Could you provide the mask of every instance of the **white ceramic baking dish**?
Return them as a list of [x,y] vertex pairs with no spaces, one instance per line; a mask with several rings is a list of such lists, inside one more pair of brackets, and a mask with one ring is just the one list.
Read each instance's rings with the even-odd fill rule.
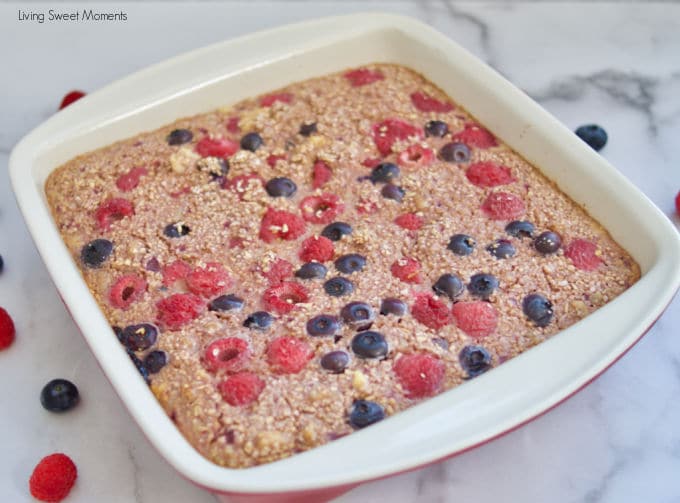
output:
[[[413,19],[383,14],[363,14],[305,22],[236,39],[185,54],[132,75],[90,95],[56,115],[30,133],[15,147],[10,160],[11,181],[26,222],[59,292],[109,380],[153,445],[184,477],[219,494],[230,494],[254,501],[272,500],[309,501],[327,498],[361,482],[422,466],[485,442],[528,421],[565,399],[606,369],[641,337],[667,306],[680,282],[680,238],[671,223],[645,196],[607,162],[517,88],[445,36]],[[51,171],[74,156],[146,130],[154,129],[183,116],[206,111],[297,81],[373,62],[391,62],[409,66],[433,81],[510,146],[534,164],[608,229],[611,234],[640,264],[643,278],[620,297],[557,336],[474,380],[343,439],[281,461],[249,469],[233,470],[219,467],[198,454],[173,425],[142,380],[111,331],[63,243],[48,210],[43,185]]]

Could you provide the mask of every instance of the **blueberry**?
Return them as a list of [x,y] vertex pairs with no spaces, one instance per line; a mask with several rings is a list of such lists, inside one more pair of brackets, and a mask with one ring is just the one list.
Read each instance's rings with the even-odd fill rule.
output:
[[41,391],[40,400],[43,407],[47,410],[53,412],[63,412],[71,409],[77,405],[79,401],[79,393],[77,387],[70,381],[63,379],[54,379],[46,384]]
[[122,343],[123,343],[123,339],[122,334],[123,334],[123,330],[121,327],[117,326],[113,326],[111,327],[118,340]]
[[459,352],[459,361],[462,368],[467,373],[469,377],[475,377],[485,372],[491,368],[491,356],[485,348],[481,346],[467,345]]
[[338,318],[331,315],[322,314],[312,318],[307,322],[306,327],[308,334],[312,336],[331,336],[336,334],[340,328],[340,324]]
[[604,147],[608,140],[608,136],[605,130],[598,125],[592,124],[581,126],[575,130],[576,136],[578,136],[596,151],[600,151]]
[[470,161],[471,153],[469,147],[463,143],[451,142],[443,146],[439,151],[439,156],[442,160],[453,163],[464,163]]
[[503,259],[512,257],[516,254],[516,250],[512,243],[508,240],[503,239],[499,239],[494,242],[486,247],[486,250],[493,256],[499,259]]
[[350,355],[344,351],[332,351],[322,356],[320,360],[320,364],[322,368],[331,372],[332,373],[342,373],[349,366],[350,360]]
[[382,182],[387,183],[398,178],[400,174],[400,169],[396,164],[388,162],[383,162],[374,167],[372,171],[370,176],[370,180],[374,183],[378,183]]
[[265,188],[268,194],[272,197],[292,197],[297,190],[297,186],[293,181],[288,178],[282,177],[278,177],[270,180],[266,183]]
[[438,120],[431,120],[426,123],[424,128],[426,136],[431,137],[444,137],[449,131],[448,126],[445,122]]
[[197,169],[202,172],[209,174],[213,180],[221,179],[228,174],[230,167],[227,159],[219,157],[211,157],[213,156],[199,159],[196,164]]
[[263,311],[259,311],[251,314],[247,317],[243,323],[245,327],[257,330],[265,330],[270,327],[273,322],[273,318],[271,314],[267,312]]
[[333,222],[325,227],[322,231],[321,235],[333,241],[339,241],[343,236],[348,235],[352,233],[352,228],[349,224],[342,222]]
[[366,264],[366,259],[364,256],[357,254],[346,254],[336,259],[334,263],[336,268],[343,273],[349,274],[363,270]]
[[1,274],[4,268],[4,262],[2,257],[0,254],[0,272]]
[[464,234],[456,234],[451,237],[447,247],[452,252],[457,255],[464,256],[470,255],[473,252],[476,245],[476,241],[471,236]]
[[474,296],[484,299],[488,299],[499,286],[499,282],[497,278],[490,274],[480,273],[472,276],[468,285],[468,291]]
[[539,253],[544,254],[550,254],[554,253],[559,250],[562,242],[559,235],[551,231],[545,231],[537,236],[533,243],[535,248]]
[[260,148],[264,143],[262,138],[257,132],[248,133],[241,138],[240,145],[241,149],[248,150],[254,152]]
[[385,198],[399,202],[403,202],[402,201],[405,195],[405,191],[402,187],[389,183],[384,185],[381,191],[381,195]]
[[127,349],[127,353],[130,358],[141,375],[146,383],[150,384],[149,373],[144,364],[135,354],[133,350]]
[[406,303],[399,299],[395,298],[386,298],[381,301],[380,314],[383,315],[387,315],[392,314],[398,316],[402,316],[406,313],[407,309]]
[[373,309],[366,302],[351,302],[343,307],[340,314],[344,322],[353,328],[360,330],[368,328],[374,320],[375,316]]
[[356,355],[362,358],[384,358],[388,352],[388,344],[384,337],[381,333],[373,331],[363,331],[354,336],[351,342],[351,349]]
[[145,350],[155,344],[158,334],[158,329],[155,325],[148,323],[129,325],[122,330],[121,337],[121,342],[129,349],[135,351],[140,351]]
[[317,124],[315,123],[303,123],[300,127],[299,132],[302,136],[306,136],[307,137],[317,132]]
[[450,299],[453,300],[463,292],[464,287],[462,282],[458,276],[449,273],[441,275],[432,288],[437,295],[442,295],[446,296]]
[[224,311],[239,310],[243,308],[244,304],[244,300],[234,294],[229,294],[225,295],[222,295],[214,299],[210,302],[208,307],[210,311]]
[[520,238],[527,237],[533,237],[535,229],[534,225],[530,222],[526,221],[511,221],[505,228],[506,233],[514,237]]
[[324,283],[324,289],[327,294],[334,297],[338,297],[350,294],[354,291],[354,287],[352,283],[345,278],[341,277],[334,277]]
[[176,222],[169,224],[165,227],[163,232],[167,237],[174,238],[178,238],[187,235],[191,231],[190,227],[185,224],[181,222]]
[[104,239],[95,239],[84,246],[81,250],[80,256],[82,261],[87,267],[94,268],[98,268],[106,261],[113,251],[113,244],[111,241]]
[[304,264],[295,272],[295,276],[302,279],[321,279],[325,278],[327,271],[326,266],[320,263],[316,262],[309,262]]
[[169,145],[179,145],[190,142],[193,138],[193,134],[190,130],[186,129],[176,129],[171,131],[167,137],[166,140]]
[[165,352],[160,350],[156,350],[148,353],[144,359],[143,363],[148,372],[152,374],[158,372],[166,365],[167,361],[167,356]]
[[375,423],[385,418],[385,412],[382,406],[375,402],[366,400],[355,400],[349,413],[349,424],[355,429],[360,429]]
[[552,308],[552,304],[545,296],[538,294],[530,294],[524,298],[522,305],[523,307],[523,311],[529,319],[533,321],[538,327],[544,327],[548,325],[552,319],[554,313]]

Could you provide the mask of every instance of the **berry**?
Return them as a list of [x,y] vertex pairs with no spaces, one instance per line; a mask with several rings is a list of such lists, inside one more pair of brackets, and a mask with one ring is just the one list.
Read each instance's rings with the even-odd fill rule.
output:
[[66,498],[75,483],[77,476],[77,468],[71,459],[66,455],[62,453],[56,453],[44,457],[35,467],[29,480],[29,487],[31,495],[35,498],[41,501],[53,503],[59,502]]
[[302,216],[307,222],[318,224],[327,224],[331,222],[340,214],[344,211],[345,207],[337,195],[328,193],[323,193],[318,196],[308,196],[301,201],[300,206],[302,212]]
[[449,273],[441,275],[434,284],[432,288],[435,293],[440,296],[445,296],[452,300],[459,296],[463,292],[464,288],[463,284],[459,277]]
[[484,149],[497,146],[497,142],[494,136],[487,130],[477,124],[471,123],[473,124],[466,124],[463,131],[461,131],[453,135],[453,139],[471,146],[477,147],[481,149]]
[[354,353],[361,358],[380,359],[385,358],[389,350],[388,344],[384,337],[381,333],[373,331],[362,331],[353,337],[351,344],[351,348]]
[[420,398],[434,395],[441,389],[445,375],[445,366],[443,362],[433,355],[426,353],[416,353],[401,356],[396,362],[393,367],[395,373],[399,382],[404,389],[407,397],[412,398]]
[[271,154],[266,159],[267,163],[270,167],[274,168],[278,162],[278,161],[287,160],[287,156],[285,155],[279,155]]
[[378,165],[383,160],[380,158],[367,158],[362,161],[361,164],[366,167],[371,169]]
[[193,138],[193,134],[190,130],[186,129],[176,129],[171,131],[167,137],[166,140],[169,145],[174,146],[184,144],[190,142]]
[[424,219],[421,217],[413,213],[408,213],[400,215],[395,218],[395,223],[400,227],[407,230],[417,230],[421,228],[424,223]]
[[574,133],[596,151],[599,151],[607,144],[608,136],[605,130],[600,125],[590,124],[578,127]]
[[306,327],[308,334],[312,336],[331,336],[336,334],[340,328],[340,324],[337,317],[330,315],[322,314],[312,318],[307,322]]
[[209,344],[204,351],[203,360],[205,367],[212,372],[224,371],[228,373],[234,373],[243,370],[251,356],[251,351],[246,340],[236,337],[227,337],[213,341]]
[[146,291],[147,283],[145,279],[134,274],[128,274],[118,278],[109,291],[109,301],[116,308],[125,310],[142,297]]
[[451,251],[455,254],[461,256],[465,256],[469,255],[473,252],[476,245],[476,241],[470,236],[466,234],[456,234],[451,237],[449,242],[446,248]]
[[524,298],[522,303],[523,311],[528,318],[534,322],[536,326],[543,327],[547,326],[552,319],[554,313],[552,308],[552,304],[545,296],[538,294],[530,294]]
[[317,126],[316,122],[312,123],[304,123],[300,126],[299,133],[301,135],[307,137],[317,132]]
[[423,135],[422,129],[414,126],[402,120],[393,118],[389,118],[379,123],[374,124],[372,129],[374,142],[379,152],[384,156],[391,153],[393,144],[397,141],[404,141],[408,139],[421,139]]
[[143,167],[137,167],[132,169],[128,172],[120,176],[116,181],[116,185],[120,190],[124,191],[128,191],[132,190],[138,186],[141,177],[147,175],[148,173],[147,169]]
[[449,131],[448,126],[445,122],[438,120],[431,120],[426,123],[424,128],[426,137],[444,137]]
[[505,230],[508,234],[514,237],[520,238],[527,237],[533,237],[535,229],[534,225],[531,222],[515,220],[506,225]]
[[281,210],[276,210],[272,208],[268,208],[262,219],[259,235],[260,238],[267,243],[271,243],[276,239],[289,240],[294,240],[303,235],[306,229],[306,225],[303,219],[296,214]]
[[286,279],[293,275],[293,267],[291,263],[283,259],[277,258],[271,266],[270,268],[264,275],[268,280],[270,285],[277,285],[281,283]]
[[384,419],[385,415],[384,408],[376,402],[365,400],[355,400],[349,414],[349,423],[352,428],[357,429],[361,429]]
[[421,91],[417,91],[410,95],[411,101],[417,109],[423,112],[435,112],[444,113],[452,111],[454,107],[451,103],[438,100]]
[[161,326],[170,330],[175,330],[198,318],[205,308],[205,303],[199,296],[189,293],[174,294],[157,302],[156,306],[158,310],[157,318],[158,322]]
[[323,264],[316,262],[311,262],[303,264],[295,273],[295,276],[302,279],[321,279],[325,278],[327,272],[327,268]]
[[200,159],[195,163],[198,170],[209,175],[212,180],[218,180],[222,182],[224,181],[224,177],[229,173],[230,167],[228,160],[220,157],[205,157]]
[[482,301],[474,301],[472,302],[459,302],[455,304],[452,309],[452,314],[458,328],[473,338],[482,338],[491,334],[496,328],[498,321],[498,316],[496,311],[490,303]]
[[396,201],[401,203],[405,195],[405,191],[402,187],[389,183],[384,185],[381,191],[381,194],[384,198]]
[[540,253],[545,255],[554,253],[558,251],[561,246],[562,242],[561,238],[558,234],[551,231],[545,231],[537,236],[534,241],[534,248]]
[[437,330],[447,325],[451,322],[451,314],[447,305],[443,302],[434,298],[431,294],[418,294],[411,308],[411,313],[416,320],[427,327],[432,329]]
[[353,229],[349,224],[342,222],[334,222],[323,228],[321,235],[333,241],[339,241],[345,236],[351,234]]
[[322,236],[312,236],[303,241],[299,255],[300,259],[305,262],[317,261],[318,262],[325,262],[331,260],[334,254],[334,246],[331,240]]
[[164,231],[163,230],[164,235],[170,238],[179,238],[185,236],[190,233],[191,230],[189,226],[182,222],[174,222],[165,226]]
[[679,216],[680,214],[680,191],[679,191],[675,198],[675,206],[676,212]]
[[435,159],[435,154],[433,150],[418,144],[411,145],[399,154],[398,159],[399,162],[402,166],[413,169],[426,167],[433,163]]
[[368,68],[359,68],[347,72],[343,75],[350,83],[352,87],[358,87],[373,83],[384,79],[384,75],[378,70],[372,70]]
[[497,278],[490,274],[481,273],[472,275],[467,288],[471,295],[487,300],[499,286],[499,282]]
[[159,262],[157,258],[154,256],[149,259],[146,263],[144,267],[145,267],[145,270],[153,272],[159,272],[161,271],[161,267]]
[[274,320],[271,314],[265,311],[260,311],[250,314],[244,321],[242,326],[252,329],[259,330],[263,331],[270,327]]
[[223,138],[215,138],[205,137],[196,144],[196,152],[203,157],[228,157],[237,152],[239,148],[239,144],[232,140]]
[[147,349],[154,345],[158,336],[158,329],[155,325],[147,323],[128,325],[121,332],[119,338],[125,347],[133,351],[142,351]]
[[263,96],[260,100],[260,106],[264,107],[268,107],[272,106],[275,102],[286,103],[291,103],[293,99],[293,95],[290,93],[274,93],[276,94],[271,94]]
[[211,311],[220,311],[220,312],[236,310],[241,310],[244,305],[244,300],[241,298],[233,294],[226,295],[222,295],[214,299],[209,303],[208,308]]
[[154,350],[147,354],[143,361],[144,366],[150,374],[158,373],[167,363],[167,356],[165,352],[158,350]]
[[76,101],[80,99],[87,94],[79,90],[71,91],[64,96],[59,106],[59,111],[70,105]]
[[253,152],[257,151],[264,143],[262,138],[259,134],[255,132],[251,132],[243,136],[240,141],[240,147],[245,150]]
[[1,255],[0,256],[0,272],[1,274],[4,268],[4,261]]
[[475,377],[485,372],[491,368],[491,356],[483,346],[469,345],[463,348],[459,353],[459,361],[461,366],[470,378]]
[[80,253],[81,260],[88,268],[99,268],[109,257],[113,250],[113,244],[111,241],[104,239],[96,239],[83,246]]
[[264,307],[280,315],[286,314],[293,310],[296,304],[308,302],[309,298],[306,288],[301,284],[294,282],[282,282],[281,284],[271,287],[265,291],[263,298]]
[[283,336],[275,339],[268,345],[266,353],[268,362],[274,371],[281,374],[295,374],[300,372],[314,356],[314,353],[310,346],[304,341],[295,337]]
[[464,163],[469,162],[471,155],[469,147],[465,143],[451,142],[441,147],[438,154],[439,158],[447,162],[454,163]]
[[42,406],[47,410],[53,412],[63,412],[71,409],[77,405],[79,401],[79,393],[77,387],[70,381],[63,379],[54,379],[47,383],[43,388],[41,392],[40,399]]
[[499,239],[494,242],[486,247],[486,250],[493,256],[499,259],[503,259],[513,257],[516,253],[516,249],[509,240]]
[[134,208],[132,203],[126,199],[122,198],[110,198],[102,203],[95,212],[95,217],[99,229],[104,230],[109,230],[113,222],[122,220],[124,218],[134,214]]
[[127,349],[126,351],[131,361],[132,361],[139,373],[142,377],[147,385],[151,383],[150,382],[149,373],[144,364],[136,355],[133,350]]
[[362,271],[366,264],[366,258],[359,254],[353,254],[349,254],[343,255],[337,259],[334,263],[337,270],[341,272],[346,274],[350,274],[356,272]]
[[316,189],[321,187],[330,180],[332,176],[332,172],[329,166],[323,161],[319,160],[315,162],[313,167],[312,178],[312,187]]
[[421,267],[419,262],[415,258],[405,257],[396,261],[392,264],[390,269],[393,276],[404,282],[409,283],[418,284],[422,282],[420,271]]
[[198,267],[192,270],[186,277],[186,284],[190,292],[207,297],[215,296],[232,286],[233,282],[224,268],[221,264],[211,262],[202,268]]
[[327,294],[334,297],[339,297],[351,294],[354,290],[354,285],[350,281],[343,277],[334,277],[324,283],[324,289]]
[[253,373],[244,372],[227,377],[219,386],[220,393],[226,402],[233,406],[242,406],[247,405],[255,401],[259,397],[265,386],[265,382]]
[[490,193],[481,206],[481,208],[486,215],[493,220],[511,220],[516,219],[525,212],[525,206],[523,201],[517,196],[513,194],[505,192]]
[[390,182],[398,178],[400,174],[400,169],[396,164],[389,162],[384,162],[377,165],[373,168],[370,176],[370,180],[374,183],[385,183]]
[[396,298],[386,298],[381,301],[380,314],[383,315],[387,315],[392,314],[401,317],[406,313],[407,309],[406,303]]
[[516,180],[512,175],[510,168],[495,163],[491,161],[483,161],[471,164],[466,172],[467,179],[474,185],[480,187],[492,187],[509,184]]
[[244,200],[245,196],[249,193],[256,190],[264,185],[264,179],[258,174],[251,173],[249,174],[239,175],[229,179],[223,179],[222,188],[230,190],[236,193],[241,201]]
[[344,351],[332,351],[322,356],[320,360],[320,364],[322,368],[332,373],[342,373],[349,366],[350,360],[350,355]]
[[228,119],[226,127],[227,130],[232,133],[236,133],[240,132],[240,117],[236,116],[233,116]]
[[363,330],[368,328],[376,317],[373,310],[366,302],[351,302],[343,307],[340,314],[344,322],[351,327],[358,330]]
[[186,278],[192,269],[190,265],[181,260],[175,260],[175,261],[161,268],[161,273],[163,277],[163,285],[167,286],[171,286],[178,280]]
[[597,269],[604,261],[598,255],[598,249],[596,244],[590,241],[583,239],[575,239],[565,249],[564,253],[566,257],[568,257],[577,268],[586,271],[592,271]]

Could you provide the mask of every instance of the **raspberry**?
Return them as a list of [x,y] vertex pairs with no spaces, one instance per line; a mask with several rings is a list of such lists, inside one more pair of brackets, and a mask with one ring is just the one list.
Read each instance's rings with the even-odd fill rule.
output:
[[312,236],[303,241],[299,256],[303,262],[310,262],[314,261],[321,262],[325,262],[331,260],[334,254],[334,246],[331,240],[322,236]]
[[3,350],[9,347],[14,341],[16,332],[14,324],[12,319],[9,314],[5,309],[0,307],[0,350]]
[[109,301],[114,307],[125,310],[131,306],[131,304],[140,299],[146,291],[147,283],[145,279],[134,274],[129,274],[119,277],[109,291]]
[[249,174],[239,175],[229,179],[225,179],[222,184],[222,188],[231,190],[235,192],[239,195],[239,199],[243,200],[246,193],[255,189],[259,186],[264,188],[264,179],[258,174],[251,173]]
[[675,206],[676,212],[679,216],[680,214],[680,191],[679,191],[675,198]]
[[295,374],[300,372],[313,357],[314,353],[310,346],[304,341],[294,337],[285,336],[274,339],[267,348],[267,359],[269,364],[275,372],[282,374]]
[[316,189],[321,187],[330,180],[332,176],[332,172],[329,166],[323,161],[317,160],[313,166],[312,187]]
[[367,158],[362,161],[361,164],[366,167],[371,169],[375,167],[382,162],[382,159],[378,158]]
[[589,271],[596,270],[603,262],[598,253],[597,245],[590,241],[583,239],[576,239],[569,244],[565,249],[564,254],[571,260],[575,267],[582,270]]
[[469,146],[472,146],[484,149],[491,147],[497,146],[497,142],[494,136],[487,130],[476,124],[473,123],[465,125],[464,130],[453,135],[453,140],[464,143]]
[[296,304],[307,302],[309,298],[306,288],[300,284],[295,282],[283,282],[278,285],[268,288],[265,292],[263,298],[265,309],[272,311],[280,315],[286,314],[293,310]]
[[433,150],[419,144],[415,144],[410,146],[399,154],[398,161],[401,166],[408,168],[417,168],[429,166],[435,159],[435,154]]
[[424,222],[423,218],[413,213],[408,213],[397,216],[394,221],[397,225],[407,230],[417,230],[421,228]]
[[208,297],[217,295],[232,286],[233,283],[227,272],[221,264],[212,262],[206,264],[205,268],[196,268],[189,273],[186,277],[186,281],[189,291],[196,294]]
[[260,106],[264,107],[268,107],[272,106],[275,102],[287,103],[291,103],[293,99],[293,95],[290,93],[274,93],[276,94],[264,95],[260,100]]
[[110,198],[102,203],[96,211],[95,216],[99,229],[104,230],[108,230],[113,222],[121,220],[126,217],[134,214],[134,208],[132,203],[126,199],[122,198]]
[[230,132],[235,134],[240,132],[240,127],[239,123],[240,119],[238,116],[233,116],[229,118],[227,122],[226,129]]
[[358,87],[382,80],[386,77],[379,71],[366,68],[360,68],[346,72],[343,76],[349,81],[352,87]]
[[87,94],[79,90],[75,90],[66,94],[63,98],[60,104],[59,109],[60,110],[66,107],[85,96]]
[[415,353],[401,356],[394,365],[393,368],[398,380],[406,392],[406,396],[410,398],[420,398],[434,395],[439,391],[442,385],[445,374],[445,366],[443,362],[433,355],[426,353]]
[[521,216],[525,211],[525,207],[523,201],[517,196],[513,194],[505,192],[490,193],[481,206],[481,208],[487,216],[493,220],[514,220]]
[[227,337],[211,342],[205,350],[203,360],[207,369],[212,372],[223,370],[230,373],[237,372],[243,369],[252,354],[247,342],[243,339],[236,337]]
[[274,262],[270,268],[264,275],[268,280],[270,285],[279,285],[286,279],[293,275],[293,265],[289,262],[283,259],[279,259]]
[[451,322],[451,314],[446,304],[429,294],[418,294],[411,309],[413,317],[419,322],[429,328],[437,330],[447,325]]
[[482,301],[474,301],[472,302],[459,302],[455,304],[452,309],[452,313],[456,324],[463,332],[472,337],[477,339],[485,337],[491,334],[496,328],[498,321],[498,316],[496,310],[490,303]]
[[182,260],[175,260],[175,261],[161,268],[161,272],[163,277],[163,284],[166,286],[170,286],[178,280],[183,279],[191,272],[191,266]]
[[410,97],[413,104],[418,110],[425,112],[439,112],[444,113],[452,111],[454,107],[450,102],[443,102],[436,99],[423,92],[418,91],[411,94]]
[[306,225],[303,219],[298,215],[285,211],[268,208],[261,222],[259,237],[267,243],[272,243],[275,239],[294,240],[301,236],[306,231]]
[[276,155],[272,154],[268,156],[266,160],[269,166],[273,168],[279,160],[287,160],[287,156],[285,155]]
[[173,330],[179,328],[195,319],[202,313],[205,308],[205,304],[203,300],[195,294],[188,293],[182,294],[174,294],[157,302],[156,306],[158,310],[158,323],[163,327]]
[[265,382],[253,373],[244,372],[229,377],[222,382],[219,386],[219,391],[226,402],[233,406],[240,406],[247,405],[255,401],[263,390],[265,386]]
[[512,175],[510,168],[495,163],[491,161],[484,161],[471,164],[466,173],[466,176],[471,183],[479,187],[494,187],[511,183],[516,180]]
[[391,266],[391,272],[393,276],[405,282],[417,284],[422,282],[420,271],[421,266],[419,262],[413,258],[406,257],[394,262]]
[[387,155],[391,152],[393,144],[398,140],[405,140],[409,138],[421,139],[423,135],[422,129],[414,126],[402,120],[393,118],[389,118],[379,123],[374,124],[372,129],[374,142],[378,150],[383,156]]
[[120,190],[125,191],[129,191],[137,187],[139,183],[141,177],[147,175],[148,171],[143,167],[135,167],[125,174],[120,176],[116,181],[116,185]]
[[220,157],[224,158],[232,155],[239,150],[239,143],[229,139],[205,137],[196,144],[196,151],[203,157]]
[[327,224],[333,221],[337,216],[343,212],[345,208],[344,204],[340,201],[337,195],[327,193],[323,193],[318,196],[309,196],[303,199],[300,204],[303,218],[307,221],[313,223],[318,223]]
[[62,501],[69,493],[75,483],[77,476],[77,470],[76,466],[68,456],[62,453],[56,453],[44,457],[37,465],[34,469],[29,481],[29,487],[31,495],[35,498],[41,501],[53,503]]

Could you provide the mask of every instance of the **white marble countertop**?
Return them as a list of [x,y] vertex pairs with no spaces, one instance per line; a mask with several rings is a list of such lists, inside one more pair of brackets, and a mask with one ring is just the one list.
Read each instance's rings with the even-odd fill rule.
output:
[[[673,219],[673,199],[680,186],[680,4],[592,3],[458,3],[374,0],[363,2],[228,2],[220,4],[96,4],[97,9],[124,9],[129,20],[124,23],[53,23],[19,22],[18,5],[0,4],[0,59],[3,63],[0,96],[0,249],[6,268],[0,277],[0,304],[14,315],[19,337],[11,349],[0,354],[0,501],[10,503],[31,501],[26,484],[35,463],[45,454],[64,450],[77,462],[80,476],[68,502],[211,503],[214,497],[178,476],[147,442],[109,385],[59,299],[18,212],[7,178],[8,153],[19,139],[54,112],[62,96],[73,87],[91,91],[133,71],[186,50],[245,33],[307,18],[366,10],[382,10],[412,15],[428,22],[474,52],[531,95],[571,128],[595,121],[605,127],[611,138],[602,153]],[[364,485],[339,498],[337,502],[554,502],[614,503],[648,501],[658,503],[680,501],[680,303],[677,297],[646,337],[594,383],[547,414],[501,438],[455,458],[415,472]],[[69,378],[79,385],[83,401],[75,411],[59,416],[43,411],[38,400],[42,384],[55,377]],[[66,9],[66,3],[24,4],[23,10]]]

